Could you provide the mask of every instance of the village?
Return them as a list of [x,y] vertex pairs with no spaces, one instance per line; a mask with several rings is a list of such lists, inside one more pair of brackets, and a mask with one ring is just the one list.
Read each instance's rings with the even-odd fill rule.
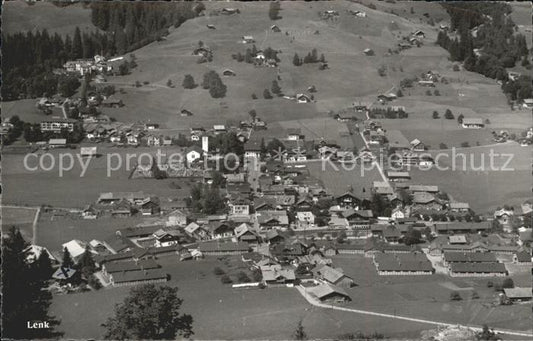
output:
[[[0,132],[3,141],[2,204],[3,233],[16,226],[29,244],[24,251],[28,264],[37,264],[46,255],[54,269],[47,280],[47,289],[54,297],[53,311],[68,321],[69,300],[93,300],[102,306],[124,295],[124,290],[148,284],[184,286],[183,298],[203,307],[210,300],[245,321],[244,297],[256,298],[274,311],[293,304],[301,316],[309,316],[308,309],[327,309],[344,316],[371,315],[395,322],[383,330],[392,335],[401,329],[398,319],[414,324],[407,337],[424,330],[415,323],[478,328],[485,324],[514,336],[531,331],[522,315],[531,306],[532,226],[533,202],[531,198],[529,149],[533,143],[533,127],[527,117],[533,107],[533,98],[481,99],[477,96],[500,88],[502,81],[481,79],[455,60],[430,61],[442,49],[435,43],[436,37],[460,35],[446,16],[438,17],[430,9],[407,8],[398,16],[395,3],[386,1],[377,6],[356,2],[338,7],[321,3],[305,14],[312,16],[303,34],[280,17],[239,30],[235,20],[258,17],[259,7],[232,4],[214,4],[186,23],[201,31],[189,40],[177,36],[178,26],[141,49],[121,54],[100,53],[68,60],[52,71],[64,83],[57,92],[15,100],[2,117]],[[314,42],[330,40],[336,30],[347,30],[357,44],[347,59]],[[355,81],[332,87],[327,81],[343,77],[343,63],[359,63],[373,75],[358,74],[364,90],[344,93]],[[373,43],[369,21],[382,20],[387,43]],[[491,150],[514,159],[495,159],[498,169],[475,168],[474,164],[488,165]],[[519,82],[525,71],[517,67],[507,71],[506,82]],[[416,68],[403,61],[418,54],[429,61]],[[465,155],[461,169],[456,169],[456,151]],[[156,54],[162,55],[162,71],[153,67]],[[282,4],[292,16],[301,7]],[[198,338],[214,338],[210,331],[201,330]],[[238,332],[239,337],[253,338],[251,330]],[[65,157],[78,161],[63,169]],[[488,108],[497,100],[503,103],[491,112]],[[18,195],[11,194],[14,188],[29,188]],[[503,318],[507,315],[518,316],[507,325]],[[483,49],[473,49],[478,59],[484,55]],[[89,327],[84,333],[66,335],[90,337]],[[234,334],[219,326],[229,339]],[[200,291],[208,289],[204,302]],[[515,173],[504,172],[509,164]],[[351,33],[354,26],[363,33]],[[516,184],[508,185],[516,174]]]

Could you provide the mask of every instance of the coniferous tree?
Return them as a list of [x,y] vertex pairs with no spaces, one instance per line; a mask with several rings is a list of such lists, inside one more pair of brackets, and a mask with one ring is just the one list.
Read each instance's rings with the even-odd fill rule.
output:
[[72,47],[72,52],[71,54],[72,58],[76,59],[84,57],[83,56],[83,50],[81,32],[79,28],[80,27],[76,27],[74,34],[73,42]]
[[72,259],[71,255],[68,249],[65,247],[63,251],[62,266],[70,268],[73,267],[74,263]]

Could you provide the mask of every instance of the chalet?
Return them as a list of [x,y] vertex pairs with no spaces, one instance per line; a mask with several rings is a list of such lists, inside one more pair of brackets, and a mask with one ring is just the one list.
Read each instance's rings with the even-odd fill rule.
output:
[[468,243],[465,235],[450,235],[449,238],[449,244],[453,245],[456,244],[461,244],[463,245]]
[[289,243],[283,244],[276,244],[272,247],[271,245],[270,251],[273,256],[277,258],[292,258],[304,255],[306,253],[303,245],[299,243],[287,244]]
[[407,151],[411,149],[411,145],[409,141],[405,137],[400,130],[387,130],[386,135],[388,142],[389,148],[390,148],[396,151]]
[[69,252],[73,260],[76,261],[85,253],[87,247],[87,243],[84,242],[76,239],[74,239],[66,243],[62,244],[61,249],[63,250],[66,248]]
[[229,69],[226,69],[221,73],[225,76],[236,76],[236,74],[233,70]]
[[259,141],[255,139],[249,139],[244,145],[244,156],[247,158],[255,158],[260,159],[262,150],[261,145],[261,141]]
[[242,42],[243,44],[247,44],[254,43],[255,41],[253,37],[254,36],[242,36]]
[[302,134],[301,129],[297,128],[288,128],[286,129],[287,135],[287,140],[291,140],[294,141],[298,140],[303,139],[306,137]]
[[186,109],[181,109],[180,112],[180,116],[184,117],[188,117],[193,116],[193,113],[190,111]]
[[80,152],[80,156],[82,157],[86,157],[90,158],[92,157],[96,157],[97,153],[97,147],[95,146],[91,147],[81,147]]
[[110,214],[114,217],[129,217],[133,215],[134,211],[134,209],[132,205],[129,201],[125,199],[122,199],[117,202],[112,204],[111,210]]
[[286,211],[263,211],[257,214],[257,221],[260,226],[267,229],[275,227],[284,227],[289,225],[288,215]]
[[229,238],[233,236],[233,228],[226,222],[213,222],[208,224],[209,233],[212,240],[213,239],[222,239]]
[[280,265],[276,264],[277,265],[262,266],[261,270],[263,281],[268,285],[293,283],[296,279],[295,273],[293,269],[289,268],[285,268]]
[[523,106],[524,108],[529,109],[533,108],[533,98],[525,98],[527,99],[523,99]]
[[81,215],[83,219],[94,219],[98,218],[99,214],[100,214],[100,210],[99,210],[92,205],[88,205],[82,210]]
[[147,130],[152,130],[159,129],[159,124],[155,123],[147,123],[144,125],[144,129]]
[[134,285],[142,284],[157,283],[164,282],[168,280],[168,275],[159,269],[152,269],[150,270],[137,271],[121,272],[117,272],[110,276],[110,281],[113,286],[117,286]]
[[296,98],[297,103],[308,103],[312,102],[312,98],[309,96],[305,94],[298,94],[297,93]]
[[239,255],[250,252],[250,247],[248,243],[240,242],[235,243],[231,242],[220,242],[203,242],[198,245],[198,250],[204,255]]
[[180,209],[175,209],[168,213],[167,217],[166,226],[186,226],[187,224],[187,214],[183,211]]
[[435,197],[435,196],[429,193],[425,192],[414,192],[412,200],[414,210],[415,209],[437,210],[441,210],[442,209],[442,205]]
[[285,237],[277,230],[276,229],[272,229],[267,231],[266,232],[265,238],[268,243],[272,245],[275,244],[283,243],[285,241]]
[[483,120],[480,118],[463,118],[462,125],[463,128],[468,129],[479,129],[484,127]]
[[329,283],[337,286],[343,288],[349,288],[355,285],[353,279],[343,273],[341,269],[334,268],[324,264],[325,265],[315,267],[312,271],[316,279],[317,278],[323,280]]
[[362,52],[367,56],[373,56],[375,54],[373,50],[369,48],[367,48]]
[[256,230],[251,228],[248,224],[244,223],[235,227],[234,232],[237,241],[241,242],[245,242],[251,244],[258,244],[261,240],[260,236]]
[[349,208],[351,209],[346,210],[341,213],[342,217],[343,218],[347,219],[350,223],[356,223],[367,222],[374,216],[372,210],[354,210],[353,208]]
[[153,237],[155,238],[155,247],[165,247],[174,245],[178,245],[181,238],[182,240],[183,234],[181,231],[173,229],[165,229],[161,228],[153,233]]
[[59,133],[64,130],[68,131],[70,133],[74,131],[74,126],[76,125],[77,121],[73,119],[67,118],[52,118],[50,119],[46,119],[40,122],[41,132],[50,132]]
[[47,255],[50,260],[52,264],[57,264],[58,260],[49,252],[47,248],[32,244],[25,248],[23,252],[26,256],[26,261],[30,264],[38,260],[41,255],[43,252]]
[[489,248],[484,244],[479,242],[477,242],[470,244],[452,244],[436,246],[434,247],[430,246],[430,253],[435,255],[442,254],[448,252],[460,252],[464,253],[468,252],[472,253],[477,252],[489,252]]
[[425,38],[425,34],[424,32],[420,30],[416,30],[416,31],[412,33],[412,36],[420,38]]
[[238,197],[234,199],[230,199],[228,202],[229,212],[230,215],[239,216],[248,216],[250,213],[250,204],[251,204],[250,200],[244,197],[238,196]]
[[215,25],[211,24],[207,24],[206,27],[209,29],[214,29],[212,30],[216,29]]
[[276,25],[272,25],[270,28],[272,31],[277,33],[281,32],[280,28]]
[[254,198],[254,207],[255,211],[285,210],[293,206],[295,202],[295,195],[264,195],[258,198]]
[[394,100],[398,97],[394,94],[390,93],[391,94],[381,94],[377,96],[377,100],[381,103],[383,104]]
[[191,223],[187,225],[184,229],[184,230],[189,236],[200,239],[206,239],[208,236],[208,231],[195,222],[191,222]]
[[426,147],[420,140],[416,139],[415,139],[410,142],[410,144],[411,150],[417,152],[423,151],[427,148]]
[[138,204],[139,210],[143,216],[149,216],[160,213],[160,203],[158,198],[156,197],[147,197],[142,201]]
[[48,144],[49,147],[52,148],[63,148],[67,147],[67,139],[63,138],[52,138],[54,139],[49,139]]
[[504,293],[507,298],[512,301],[531,301],[533,297],[532,292],[532,288],[530,287],[516,287],[512,288],[504,288]]
[[100,105],[104,107],[115,108],[119,108],[123,106],[124,106],[123,101],[120,99],[115,98],[111,96],[101,101]]
[[310,211],[298,211],[300,212],[296,212],[296,228],[299,229],[303,229],[308,228],[314,226],[315,222],[315,215]]
[[508,271],[503,263],[452,263],[449,268],[450,272],[450,276],[455,277],[504,277],[508,275]]
[[351,301],[351,299],[344,289],[328,283],[322,283],[317,286],[311,287],[307,289],[307,293],[308,293],[313,297],[317,299],[322,302],[336,302],[340,303],[344,302]]
[[334,198],[339,205],[344,206],[358,207],[361,203],[361,200],[354,195],[353,193],[348,191]]

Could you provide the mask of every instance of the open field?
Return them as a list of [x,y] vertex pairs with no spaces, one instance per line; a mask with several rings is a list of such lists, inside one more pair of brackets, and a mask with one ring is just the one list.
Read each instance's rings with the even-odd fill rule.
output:
[[33,222],[38,209],[27,207],[8,207],[2,206],[0,210],[1,212],[1,217],[2,233],[7,233],[12,226],[17,227],[27,242],[31,241],[33,237]]
[[47,118],[56,117],[63,117],[61,108],[52,107],[52,114],[49,116],[47,116],[36,108],[37,99],[25,99],[23,100],[12,101],[6,102],[1,102],[2,109],[4,117],[8,117],[17,116],[25,122],[32,123],[39,123],[43,120]]
[[72,36],[77,26],[83,31],[94,31],[98,29],[91,23],[91,13],[90,9],[86,8],[81,4],[75,4],[64,7],[59,7],[50,2],[34,2],[31,5],[23,1],[8,1],[3,4],[2,13],[2,28],[5,33],[10,33],[23,32],[47,29],[50,34],[57,33],[61,35],[69,34]]
[[[322,339],[334,337],[339,334],[360,330],[367,333],[376,331],[396,337],[418,337],[421,330],[428,329],[428,325],[371,317],[336,311],[325,310],[310,306],[296,290],[291,288],[275,288],[243,290],[236,290],[221,284],[218,278],[213,275],[213,268],[223,263],[211,257],[201,261],[179,263],[174,256],[160,257],[158,261],[171,276],[170,285],[177,285],[180,289],[179,294],[184,300],[182,312],[192,314],[194,321],[193,326],[195,339],[290,339],[297,324],[301,319],[309,339]],[[129,287],[104,289],[100,292],[55,296],[51,311],[63,321],[59,329],[65,331],[65,338],[101,338],[103,330],[100,325],[111,315],[114,304],[120,302],[127,293]],[[85,315],[86,311],[100,312],[89,317]]]
[[[370,170],[364,169],[361,169],[361,165],[357,164],[353,170],[344,169],[337,163],[333,164],[338,168],[338,170],[328,163],[322,163],[322,161],[315,162],[310,162],[306,164],[311,176],[322,181],[325,187],[334,195],[339,195],[344,193],[353,188],[353,193],[362,197],[369,197],[373,181],[383,181],[376,167]],[[370,169],[370,165],[365,166]],[[346,167],[353,167],[351,165]]]
[[[481,147],[463,148],[458,149],[454,152],[449,150],[440,152],[442,156],[437,161],[440,166],[451,168],[447,170],[439,170],[435,167],[426,171],[419,170],[414,168],[410,171],[413,183],[428,185],[437,185],[444,191],[450,194],[455,200],[470,203],[471,208],[479,213],[489,213],[497,207],[505,204],[518,206],[530,197],[533,185],[531,175],[531,152],[530,148],[520,146],[515,143]],[[494,154],[494,170],[490,170],[490,155],[492,149]],[[505,163],[509,157],[503,155],[510,155],[511,160],[504,170]],[[466,159],[458,155],[460,153],[466,154]],[[456,170],[452,170],[455,159]],[[464,164],[466,166],[463,170],[463,160],[466,160]]]
[[[363,256],[343,256],[333,257],[334,265],[342,268],[346,274],[353,277],[358,286],[347,290],[353,300],[347,305],[360,309],[365,309],[377,312],[395,314],[412,317],[424,318],[452,323],[481,325],[485,322],[492,327],[497,327],[518,330],[531,330],[530,319],[530,313],[531,305],[517,305],[492,307],[491,303],[495,301],[496,297],[493,289],[485,287],[488,280],[499,282],[502,278],[453,278],[442,275],[418,276],[378,276],[371,259]],[[479,300],[470,300],[471,291],[461,290],[462,301],[452,303],[449,298],[453,287],[465,288],[472,287],[480,296]],[[527,274],[514,278],[517,285],[527,285]]]
[[[52,150],[48,152],[55,157],[55,167],[48,172],[41,169],[34,171],[24,168],[24,155],[16,154],[4,155],[3,169],[5,193],[3,197],[4,202],[10,204],[21,204],[38,206],[45,204],[60,207],[76,207],[80,208],[96,200],[100,192],[121,191],[143,191],[148,194],[173,198],[189,194],[189,182],[173,179],[165,179],[161,180],[149,179],[127,179],[139,158],[143,162],[148,162],[148,155],[139,156],[144,153],[155,155],[157,149],[148,147],[130,148],[118,148],[99,146],[98,153],[103,156],[91,159],[84,175],[80,176],[83,171],[77,156],[80,150],[62,149]],[[63,176],[59,176],[59,157],[60,153],[67,153],[73,156],[75,163],[70,171],[65,171]],[[180,148],[161,148],[161,154],[178,152]],[[38,166],[37,158],[33,157],[28,159],[28,165],[32,168]],[[50,166],[51,157],[46,157],[42,160],[46,168]],[[174,189],[169,186],[173,182],[180,183],[181,189]],[[117,169],[116,171],[109,170],[111,176],[107,177],[108,165]],[[123,160],[120,168],[118,162],[119,156]],[[127,162],[127,154],[134,156]],[[23,188],[32,188],[27,191],[19,190]],[[70,164],[65,156],[65,165]],[[45,152],[40,151],[39,157]],[[117,152],[117,156],[110,155]]]

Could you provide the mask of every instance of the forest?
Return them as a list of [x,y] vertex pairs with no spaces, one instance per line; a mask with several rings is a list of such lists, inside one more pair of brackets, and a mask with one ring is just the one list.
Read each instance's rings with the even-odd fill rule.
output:
[[68,60],[73,60],[83,58],[91,58],[97,54],[109,57],[126,53],[132,51],[157,40],[163,39],[171,26],[178,27],[185,21],[198,15],[204,8],[203,4],[195,4],[191,2],[168,2],[155,4],[140,2],[95,2],[90,4],[92,23],[102,31],[82,32],[77,27],[71,35],[62,37],[57,34],[51,35],[46,29],[41,31],[9,34],[2,34],[3,51],[2,69],[3,83],[1,94],[3,100],[15,100],[25,98],[33,98],[57,93],[60,76],[53,70],[61,67]]
[[507,3],[457,3],[442,3],[451,18],[451,31],[456,30],[458,37],[450,37],[445,31],[440,31],[437,38],[437,44],[449,51],[451,61],[462,61],[466,70],[476,72],[488,77],[502,81],[502,89],[513,101],[531,97],[531,79],[530,75],[523,75],[517,81],[509,80],[506,68],[512,68],[518,63],[529,70],[531,66],[529,60],[529,52],[525,36],[516,32],[516,25],[508,15],[512,9]]

